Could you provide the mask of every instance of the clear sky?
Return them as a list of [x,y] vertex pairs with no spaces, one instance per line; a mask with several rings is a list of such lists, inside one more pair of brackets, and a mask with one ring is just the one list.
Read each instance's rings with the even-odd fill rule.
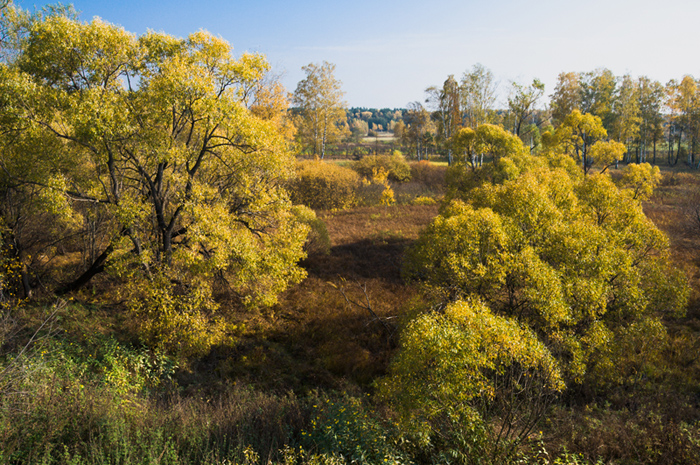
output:
[[[504,101],[511,81],[527,84],[537,77],[545,83],[547,96],[552,93],[559,72],[590,71],[603,66],[617,75],[647,76],[664,83],[673,78],[680,80],[686,73],[700,78],[700,1],[696,0],[425,0],[357,0],[353,1],[229,0],[75,0],[73,4],[86,22],[97,16],[139,35],[150,29],[183,37],[202,28],[232,43],[236,54],[246,51],[264,53],[290,92],[304,76],[301,66],[326,61],[336,64],[336,77],[342,81],[348,106],[382,107],[405,107],[410,101],[424,101],[426,86],[441,85],[451,73],[458,79],[478,62],[491,70],[500,82],[499,93]],[[28,10],[52,2],[16,0],[17,4]]]

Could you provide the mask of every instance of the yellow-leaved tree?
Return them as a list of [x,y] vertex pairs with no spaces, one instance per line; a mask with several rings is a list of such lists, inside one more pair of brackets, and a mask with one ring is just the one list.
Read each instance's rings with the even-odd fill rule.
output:
[[533,165],[521,172],[513,169],[513,160],[502,160],[498,167],[502,181],[495,183],[486,181],[447,204],[409,252],[404,268],[407,278],[422,280],[450,301],[476,295],[500,314],[515,318],[533,329],[562,362],[568,381],[581,382],[591,373],[612,379],[623,379],[628,374],[615,372],[615,360],[608,358],[619,332],[628,325],[642,321],[656,321],[664,315],[677,315],[683,313],[688,296],[686,277],[670,263],[668,240],[643,213],[639,199],[640,189],[631,180],[628,187],[618,188],[605,173],[576,178],[564,169]]
[[[281,290],[305,277],[298,265],[308,228],[297,218],[283,186],[294,174],[293,158],[287,152],[279,106],[285,104],[277,87],[265,89],[268,62],[260,55],[246,53],[235,59],[230,44],[203,31],[182,39],[151,31],[139,37],[98,19],[86,24],[59,14],[34,20],[17,46],[14,59],[0,67],[3,120],[11,123],[4,135],[4,174],[13,186],[30,185],[42,191],[45,201],[52,200],[54,210],[65,208],[80,232],[94,210],[100,219],[99,249],[80,277],[63,287],[64,293],[78,288],[106,268],[130,284],[122,289],[148,341],[171,349],[200,351],[227,336],[225,323],[212,296],[213,282],[224,284],[247,305],[272,304]],[[20,158],[46,168],[30,174],[18,168]]]
[[[571,157],[558,153],[538,157],[518,150],[474,171],[455,166],[450,180],[454,183],[440,213],[408,251],[403,270],[407,279],[422,281],[444,310],[420,316],[405,328],[400,350],[382,387],[402,415],[423,428],[426,438],[449,442],[443,447],[455,447],[468,458],[471,450],[493,446],[492,454],[509,454],[496,446],[504,438],[504,446],[518,442],[517,425],[527,425],[538,416],[530,408],[565,383],[594,391],[613,385],[635,384],[642,377],[657,377],[667,339],[663,318],[683,315],[689,294],[687,277],[670,263],[668,238],[643,214],[641,202],[659,178],[650,165],[628,170],[618,187],[607,174],[584,174]],[[535,377],[540,384],[529,383]]]
[[553,132],[546,133],[543,137],[543,141],[546,151],[555,153],[562,152],[572,157],[575,161],[580,162],[585,174],[587,174],[594,164],[601,167],[604,172],[607,167],[620,161],[627,150],[623,143],[610,140],[605,140],[608,135],[600,117],[589,113],[582,113],[578,110],[574,110],[567,116],[559,127]]

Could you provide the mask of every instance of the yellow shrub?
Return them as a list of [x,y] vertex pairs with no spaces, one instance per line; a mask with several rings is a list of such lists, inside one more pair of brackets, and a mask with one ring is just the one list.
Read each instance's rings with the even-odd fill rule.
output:
[[403,156],[400,152],[395,152],[392,156],[382,155],[370,155],[366,156],[354,163],[353,168],[361,175],[366,178],[372,179],[377,172],[383,171],[387,173],[388,179],[393,182],[405,182],[411,180],[411,168],[405,160]]
[[413,205],[435,205],[437,202],[434,198],[425,196],[419,196],[415,198],[411,201],[412,206]]
[[353,206],[357,203],[356,191],[360,184],[360,176],[351,169],[342,167],[335,164],[321,161],[302,161],[297,164],[297,179],[289,183],[290,195],[294,204],[300,204],[316,209],[345,209]]

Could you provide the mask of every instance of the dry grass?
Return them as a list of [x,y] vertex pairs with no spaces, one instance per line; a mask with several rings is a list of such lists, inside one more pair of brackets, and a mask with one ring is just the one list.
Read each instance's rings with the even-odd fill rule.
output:
[[[242,313],[238,315],[245,328],[241,341],[236,347],[215,349],[192,373],[192,385],[202,384],[201,375],[208,376],[212,387],[235,380],[244,380],[261,388],[281,392],[292,390],[302,393],[311,389],[353,390],[360,386],[369,387],[372,381],[384,373],[396,341],[393,334],[400,317],[421,303],[418,290],[403,283],[400,274],[402,256],[407,246],[418,237],[421,230],[437,215],[438,206],[425,206],[366,207],[320,214],[327,226],[332,246],[329,255],[312,256],[302,263],[308,273],[307,279],[282,295],[278,305],[257,315]],[[349,304],[341,292],[342,286],[348,299],[362,305]],[[369,306],[374,314],[362,306]]]
[[[693,291],[687,317],[694,319],[700,319],[700,219],[698,215],[700,202],[700,173],[695,173],[668,171],[663,174],[661,185],[656,190],[653,197],[644,206],[644,210],[648,217],[663,231],[667,234],[670,240],[673,259],[687,274]],[[697,328],[700,330],[700,320]]]

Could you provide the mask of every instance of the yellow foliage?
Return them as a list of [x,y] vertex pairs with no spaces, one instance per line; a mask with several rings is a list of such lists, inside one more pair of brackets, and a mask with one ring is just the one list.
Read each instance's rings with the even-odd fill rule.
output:
[[360,176],[351,169],[342,167],[333,163],[328,163],[321,161],[302,161],[297,163],[297,178],[289,184],[290,195],[294,204],[302,204],[315,209],[343,209],[351,207],[357,203],[356,191],[360,184]]
[[[668,240],[643,213],[641,206],[628,189],[618,189],[608,175],[602,174],[585,176],[572,174],[570,170],[548,167],[550,158],[526,156],[533,159],[526,163],[507,157],[489,171],[489,178],[499,183],[477,178],[469,191],[456,190],[453,196],[463,198],[444,205],[441,212],[408,252],[404,267],[405,277],[420,279],[451,301],[476,294],[501,314],[515,317],[535,331],[561,359],[569,377],[578,382],[583,380],[590,367],[605,365],[616,344],[619,331],[650,316],[682,314],[688,298],[688,284],[682,273],[673,269],[668,257]],[[638,173],[652,171],[642,168]]]
[[224,338],[223,322],[215,316],[216,306],[205,283],[215,276],[223,278],[247,306],[274,304],[279,293],[306,276],[298,264],[310,228],[294,214],[285,184],[294,177],[294,162],[283,135],[286,100],[281,88],[265,81],[270,66],[261,54],[244,54],[235,59],[229,43],[202,30],[183,39],[151,31],[139,37],[98,19],[86,24],[60,15],[51,15],[32,21],[13,63],[0,67],[0,85],[4,99],[0,119],[15,129],[16,137],[2,140],[5,173],[37,190],[33,205],[58,217],[79,219],[77,204],[90,205],[95,218],[105,218],[99,229],[110,246],[109,269],[133,283],[133,308],[145,339],[174,351],[177,343],[196,353]]
[[413,205],[435,205],[437,202],[434,198],[425,196],[419,196],[415,198],[414,198],[411,203]]
[[620,183],[622,187],[630,190],[633,199],[642,201],[648,199],[652,194],[654,189],[659,183],[662,177],[659,169],[656,165],[652,167],[649,163],[644,163],[640,164],[629,164],[624,168],[622,177]]
[[377,183],[384,184],[386,185],[388,177],[388,171],[381,167],[373,167],[372,169],[372,173],[371,177],[372,181]]
[[[377,182],[384,183],[386,179],[395,182],[405,182],[411,180],[411,167],[400,152],[396,151],[391,155],[368,155],[353,163],[352,168],[365,178],[373,179]],[[376,175],[383,173],[383,180],[379,180]]]
[[[409,430],[413,430],[426,421],[444,415],[471,416],[488,415],[489,405],[499,401],[499,395],[517,395],[533,401],[546,392],[559,392],[565,387],[557,362],[535,333],[519,324],[517,320],[496,315],[478,299],[457,301],[447,306],[444,311],[423,314],[412,320],[402,332],[399,352],[392,361],[388,375],[379,382],[381,396],[396,406]],[[505,392],[514,387],[519,393]],[[516,416],[522,412],[509,411]]]
[[393,189],[387,184],[386,186],[385,184],[385,189],[383,190],[381,200],[381,204],[385,206],[390,206],[396,203],[396,202]]
[[149,280],[134,278],[129,289],[129,297],[128,306],[141,338],[148,345],[184,357],[205,355],[213,345],[230,342],[234,328],[221,315],[217,315],[218,305],[212,300],[210,284],[203,280],[196,283],[196,287],[186,289],[177,284],[164,273],[158,272]]

